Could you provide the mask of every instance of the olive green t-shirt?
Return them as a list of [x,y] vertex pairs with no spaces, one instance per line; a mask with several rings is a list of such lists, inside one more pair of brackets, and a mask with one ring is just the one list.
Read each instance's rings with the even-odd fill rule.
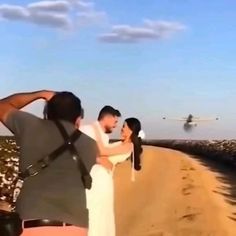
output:
[[[25,180],[22,190],[17,201],[17,211],[23,220],[32,219],[43,219],[58,220],[78,226],[83,227],[88,227],[88,211],[86,208],[86,199],[85,190],[82,183],[80,170],[68,150],[62,154],[46,168],[37,175],[29,178]],[[20,171],[24,171],[29,165],[36,163],[36,161],[44,157],[63,144],[64,140],[54,122],[47,120],[41,119],[29,113],[21,111],[14,111],[8,116],[6,124],[9,129],[13,132],[20,147],[20,161],[19,165]],[[86,135],[82,133],[75,143],[75,147],[89,172],[96,161],[97,149],[95,141]],[[69,135],[73,133],[75,129],[73,124],[62,120],[62,122]]]

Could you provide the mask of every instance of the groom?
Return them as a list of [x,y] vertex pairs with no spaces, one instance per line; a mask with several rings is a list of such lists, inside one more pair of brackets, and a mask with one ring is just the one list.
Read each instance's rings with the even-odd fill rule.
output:
[[[96,122],[96,124],[98,127],[100,131],[102,139],[104,146],[107,146],[109,143],[109,138],[108,134],[112,133],[114,128],[116,128],[118,121],[121,116],[121,115],[120,111],[112,107],[107,105],[108,106],[104,106],[99,113],[98,118]],[[84,133],[96,141],[96,137],[94,129],[92,124],[90,125],[83,125],[79,127],[80,131]],[[102,163],[99,164],[107,165],[108,169],[109,167],[109,163],[110,163],[111,169],[112,167],[112,163],[108,162],[106,160],[106,163],[103,163],[103,160],[100,158],[99,158],[98,162],[102,162]]]
[[[97,163],[101,164],[103,167],[99,165],[95,165],[90,173],[93,179],[92,188],[88,191],[86,195],[87,199],[87,207],[89,211],[89,229],[88,236],[115,236],[115,226],[113,208],[113,180],[112,175],[113,165],[108,158],[104,158],[100,157],[102,158],[97,158]],[[114,108],[110,106],[105,106],[99,113],[98,118],[95,124],[97,127],[101,137],[104,146],[109,146],[109,138],[108,134],[112,133],[113,129],[117,126],[118,120],[121,115],[119,111]],[[80,131],[88,135],[92,139],[96,140],[96,134],[94,124],[89,125],[80,126]],[[106,166],[106,169],[102,168]]]

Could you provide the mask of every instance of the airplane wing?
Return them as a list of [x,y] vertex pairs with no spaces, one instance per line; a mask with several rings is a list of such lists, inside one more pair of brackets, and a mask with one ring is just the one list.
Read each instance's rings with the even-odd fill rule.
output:
[[205,119],[197,118],[193,118],[192,121],[195,122],[193,121],[198,122],[210,121],[219,120],[219,118],[203,118]]
[[163,117],[164,120],[168,120],[181,121],[186,121],[186,118],[171,118]]

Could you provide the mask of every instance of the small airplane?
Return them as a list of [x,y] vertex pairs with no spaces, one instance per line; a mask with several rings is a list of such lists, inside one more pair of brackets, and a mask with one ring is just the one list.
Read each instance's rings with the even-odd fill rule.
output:
[[169,118],[163,117],[164,120],[170,120],[181,121],[185,122],[184,125],[185,130],[187,130],[187,127],[191,127],[195,126],[196,127],[198,122],[202,122],[206,121],[204,122],[218,120],[220,119],[218,117],[214,118],[205,118],[203,119],[199,117],[195,117],[191,114],[189,114],[188,117],[184,117],[179,119],[180,118],[175,119],[177,118]]

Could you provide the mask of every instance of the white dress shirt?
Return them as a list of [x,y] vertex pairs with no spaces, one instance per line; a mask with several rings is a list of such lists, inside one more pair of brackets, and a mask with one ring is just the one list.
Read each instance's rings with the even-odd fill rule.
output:
[[[95,132],[94,128],[92,124],[88,125],[82,125],[79,129],[79,130],[87,135],[96,141],[97,141],[96,138]],[[109,136],[105,133],[101,127],[99,122],[97,120],[95,123],[99,129],[103,143],[104,146],[108,146],[109,144]]]

